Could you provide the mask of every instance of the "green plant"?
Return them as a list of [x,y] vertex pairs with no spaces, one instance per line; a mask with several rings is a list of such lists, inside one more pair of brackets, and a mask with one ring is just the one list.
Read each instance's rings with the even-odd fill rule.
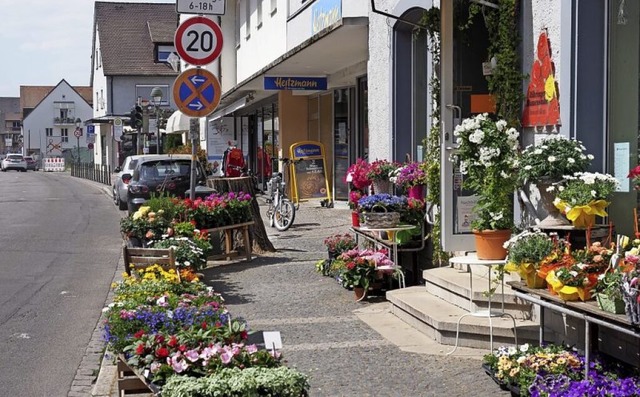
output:
[[171,220],[178,214],[179,208],[178,204],[179,200],[165,192],[156,194],[152,194],[150,199],[145,202],[145,206],[149,207],[151,212],[159,213],[160,212],[164,213],[164,218]]
[[518,141],[519,133],[515,128],[508,128],[505,120],[492,121],[487,113],[463,120],[454,130],[454,136],[458,145],[458,149],[450,158],[458,167],[463,176],[463,187],[475,192],[478,197],[477,204],[473,207],[476,217],[471,224],[473,228],[479,230],[488,230],[511,229],[514,223],[513,218],[513,194],[516,184],[516,171],[519,145]]
[[508,251],[507,261],[516,265],[527,263],[537,265],[553,252],[555,245],[552,239],[545,233],[538,231],[525,231],[513,237],[505,243],[505,247]]
[[187,237],[170,237],[166,239],[153,242],[152,244],[152,248],[163,248],[176,247],[176,265],[180,267],[191,267],[197,271],[202,269],[206,266],[207,258],[210,254],[212,250],[212,246],[207,237],[199,235],[195,235],[191,238]]
[[585,172],[590,165],[594,155],[584,153],[585,148],[580,141],[569,139],[561,135],[552,135],[539,145],[535,146],[529,145],[521,153],[518,175],[518,180],[520,184],[531,183],[535,183],[546,180],[550,182],[556,182],[562,179],[566,175],[572,175],[577,172]]
[[367,290],[375,278],[376,274],[375,262],[373,260],[362,257],[357,257],[345,261],[344,267],[341,273],[342,284],[344,288],[354,287],[360,287]]
[[610,270],[598,276],[598,279],[594,288],[596,292],[606,295],[612,300],[621,299],[623,298],[623,278],[624,272],[619,269],[621,268],[617,267],[613,270]]
[[342,234],[338,233],[339,234],[334,234],[324,239],[324,244],[327,248],[327,250],[335,255],[338,255],[346,251],[356,248],[357,244],[354,238],[351,234],[347,233]]
[[391,162],[385,159],[380,160],[376,160],[370,164],[370,167],[366,175],[369,180],[376,181],[385,181],[389,180],[390,176],[399,168],[399,165],[393,162]]
[[162,395],[166,397],[244,397],[261,396],[300,397],[306,395],[309,385],[305,375],[293,369],[282,367],[273,368],[251,367],[243,370],[236,368],[225,368],[214,374],[205,377],[197,378],[185,376],[173,376],[169,378],[162,390]]
[[565,176],[564,180],[549,189],[556,193],[556,203],[562,202],[564,205],[564,210],[568,212],[572,207],[579,206],[584,206],[598,200],[608,200],[615,191],[618,185],[618,181],[612,176],[607,174],[584,172],[576,173],[572,176]]

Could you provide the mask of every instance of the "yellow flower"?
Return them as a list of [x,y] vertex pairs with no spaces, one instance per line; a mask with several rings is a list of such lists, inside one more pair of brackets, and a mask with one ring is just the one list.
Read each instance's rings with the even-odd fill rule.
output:
[[144,216],[150,211],[150,207],[148,206],[142,206],[134,213],[133,218],[135,220],[139,219]]

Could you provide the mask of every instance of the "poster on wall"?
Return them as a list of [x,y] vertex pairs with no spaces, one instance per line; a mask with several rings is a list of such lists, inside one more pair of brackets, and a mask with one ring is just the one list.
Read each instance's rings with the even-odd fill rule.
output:
[[536,58],[532,66],[530,74],[530,80],[527,91],[522,119],[522,127],[543,127],[561,125],[558,95],[558,85],[554,73],[554,66],[551,56],[550,40],[545,29],[540,35],[538,41]]
[[296,203],[301,200],[318,199],[326,199],[332,202],[327,176],[325,153],[324,147],[321,142],[311,141],[305,141],[293,144],[290,148],[290,155],[292,160],[299,161],[292,166],[293,199]]
[[223,155],[229,144],[234,139],[233,128],[233,117],[223,117],[213,121],[208,125],[210,126],[207,141],[207,159],[212,165],[213,176],[222,176],[222,172],[221,168]]

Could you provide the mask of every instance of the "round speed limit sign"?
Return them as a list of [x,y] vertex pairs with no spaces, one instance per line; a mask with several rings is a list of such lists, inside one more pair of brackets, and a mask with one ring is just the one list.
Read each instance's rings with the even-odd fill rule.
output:
[[174,39],[174,43],[179,56],[186,62],[195,66],[202,66],[213,62],[221,53],[223,42],[222,32],[219,26],[212,20],[201,16],[197,16],[188,19],[181,23],[176,31]]

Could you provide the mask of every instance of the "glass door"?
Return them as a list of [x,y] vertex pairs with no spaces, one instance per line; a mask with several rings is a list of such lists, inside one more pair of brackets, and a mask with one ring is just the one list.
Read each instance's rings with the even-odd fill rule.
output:
[[[488,62],[488,34],[481,13],[476,14],[472,24],[468,25],[469,11],[469,2],[465,1],[450,2],[445,0],[441,5],[441,103],[442,147],[441,200],[442,242],[444,251],[473,251],[475,244],[470,224],[474,217],[473,208],[478,199],[472,193],[462,188],[463,176],[448,159],[455,153],[456,145],[453,135],[454,128],[464,119],[479,113],[491,112],[487,80],[483,73],[483,63]],[[467,25],[465,29],[457,28]]]

